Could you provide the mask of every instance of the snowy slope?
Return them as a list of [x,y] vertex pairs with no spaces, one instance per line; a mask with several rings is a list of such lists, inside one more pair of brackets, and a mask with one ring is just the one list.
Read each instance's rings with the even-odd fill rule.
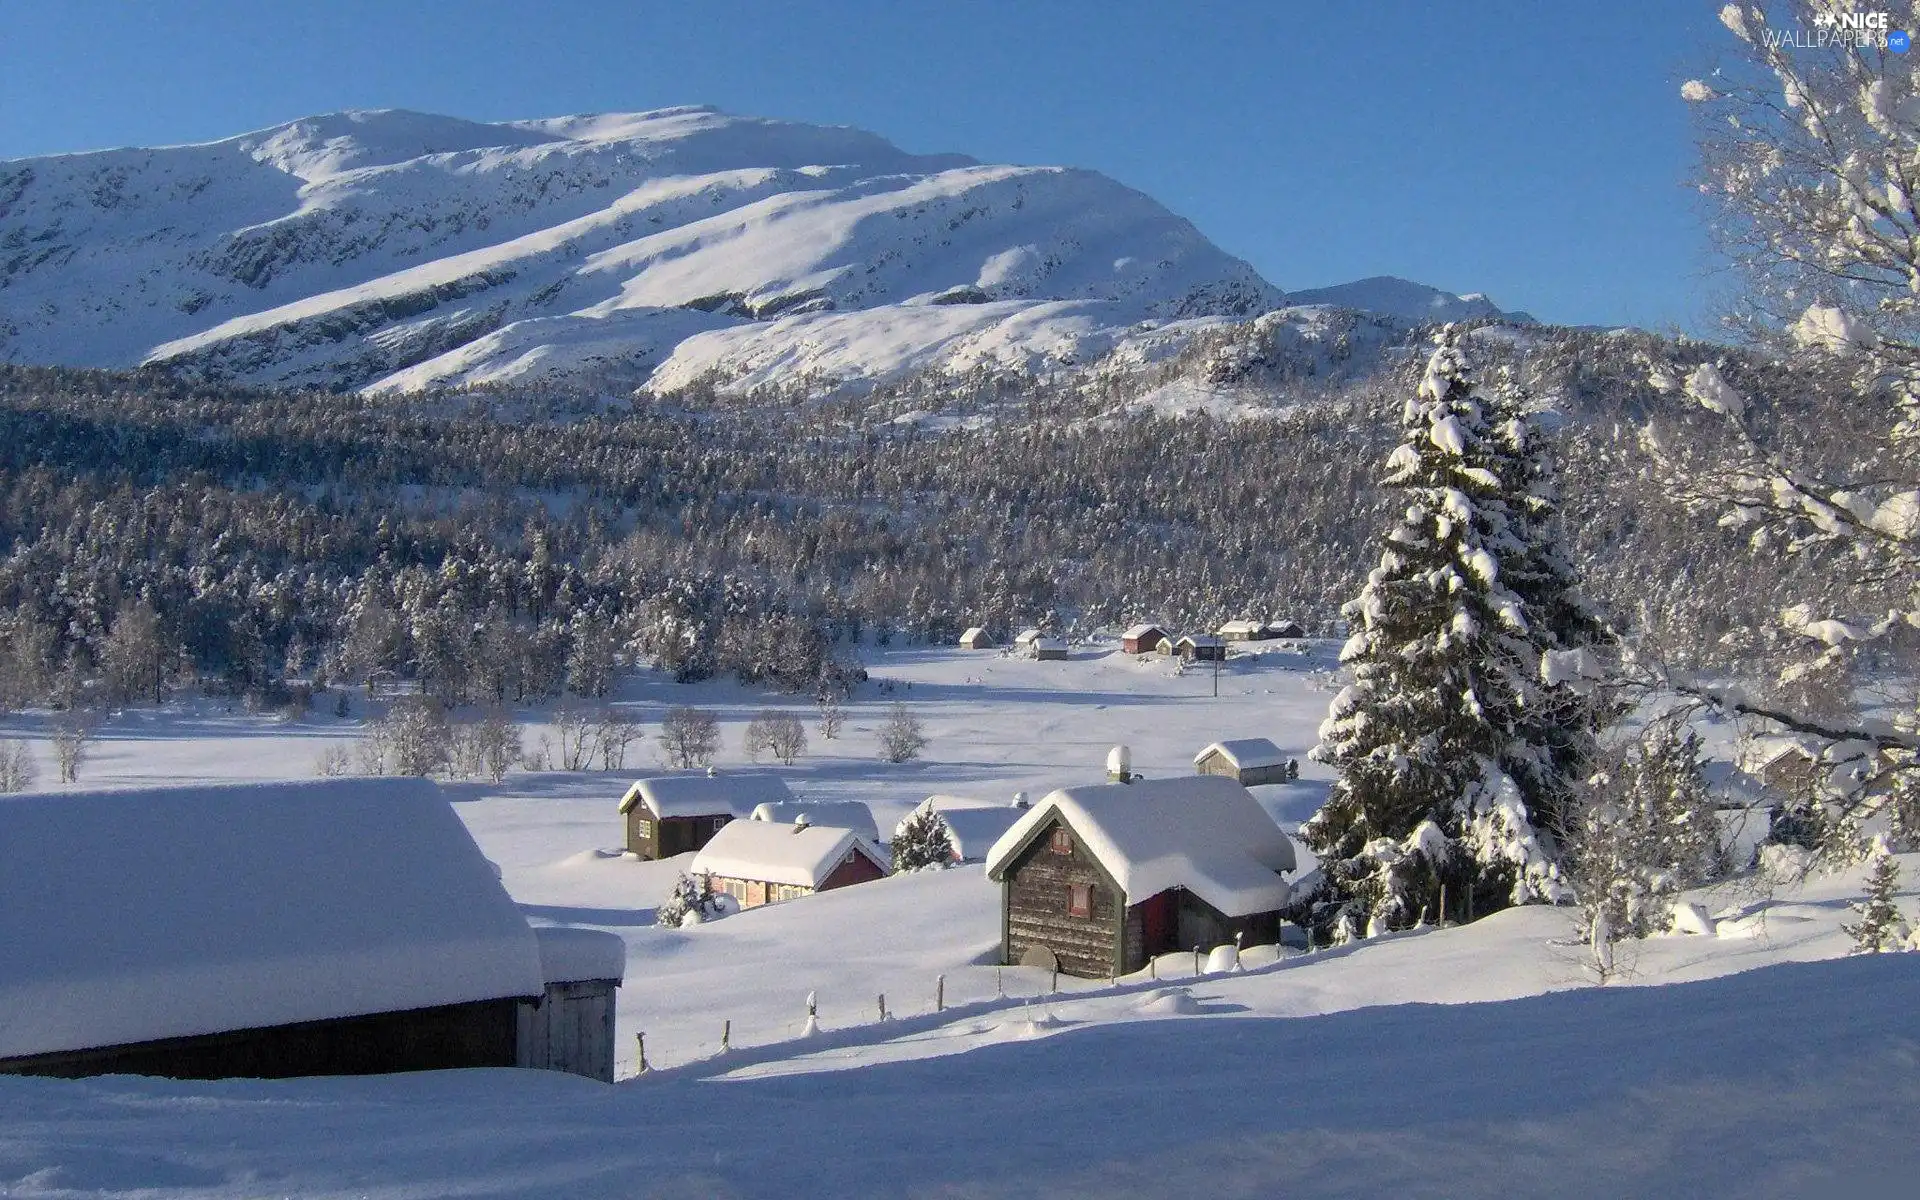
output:
[[[731,357],[859,374],[944,360],[946,347],[1023,362],[1081,352],[1086,339],[1144,322],[1253,314],[1278,304],[1280,292],[1152,200],[1088,170],[981,165],[961,156],[911,156],[872,134],[683,109],[491,124],[391,110],[338,113],[203,145],[65,155],[0,163],[0,359],[108,367],[161,362],[207,377],[339,387],[402,387],[588,372],[638,381],[665,360],[679,379],[728,368]],[[676,362],[676,348],[695,333],[709,339]],[[873,348],[857,318],[874,314]]]

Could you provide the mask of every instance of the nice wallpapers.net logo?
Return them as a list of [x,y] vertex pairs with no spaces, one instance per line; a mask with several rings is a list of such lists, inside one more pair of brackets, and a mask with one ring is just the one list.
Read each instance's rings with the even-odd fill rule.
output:
[[1911,46],[1911,34],[1906,30],[1893,28],[1889,14],[1883,11],[1864,11],[1844,12],[1825,11],[1814,14],[1811,27],[1795,30],[1767,30],[1766,40],[1771,48],[1816,49],[1886,50],[1898,54],[1906,54]]

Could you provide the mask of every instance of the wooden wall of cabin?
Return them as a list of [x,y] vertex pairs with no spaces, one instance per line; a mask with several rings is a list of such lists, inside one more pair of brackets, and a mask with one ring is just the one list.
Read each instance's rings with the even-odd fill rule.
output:
[[65,1052],[0,1061],[0,1073],[76,1078],[107,1074],[151,1075],[181,1079],[278,1078],[320,1075],[348,1075],[474,1067],[503,1067],[515,1064],[516,999],[501,999]]
[[615,1045],[615,979],[549,983],[541,1003],[521,1002],[517,1015],[515,1066],[567,1072],[610,1083],[614,1081]]
[[[1071,849],[1064,853],[1054,848],[1054,833],[1065,828],[1058,820],[1048,822],[1023,855],[1010,865],[1004,876],[1004,960],[1017,965],[1031,948],[1044,947],[1055,955],[1063,972],[1084,977],[1105,978],[1119,966],[1120,940],[1124,923],[1123,894],[1068,828]],[[1088,888],[1089,911],[1085,917],[1072,915],[1069,910],[1074,885]]]

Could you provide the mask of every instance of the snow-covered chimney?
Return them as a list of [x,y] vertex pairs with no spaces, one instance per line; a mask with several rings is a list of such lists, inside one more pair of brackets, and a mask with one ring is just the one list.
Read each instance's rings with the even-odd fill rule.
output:
[[1106,761],[1107,777],[1109,782],[1130,783],[1132,779],[1130,750],[1124,745],[1116,745],[1109,751]]
[[1029,807],[1028,793],[1023,790],[1015,792],[1012,799],[1011,806],[1017,809],[1024,809]]
[[809,828],[811,823],[809,814],[803,812],[796,815],[793,821],[793,825],[792,832],[797,834]]
[[716,767],[710,764],[706,768],[705,774],[709,777],[716,777],[718,772]]

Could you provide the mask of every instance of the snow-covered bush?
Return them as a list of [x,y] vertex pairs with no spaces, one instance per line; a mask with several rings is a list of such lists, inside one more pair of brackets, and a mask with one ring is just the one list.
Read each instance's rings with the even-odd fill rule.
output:
[[1854,923],[1842,925],[1842,930],[1853,939],[1853,953],[1878,953],[1902,948],[1908,933],[1895,902],[1899,879],[1899,865],[1884,839],[1876,839],[1871,853],[1866,898],[1850,906],[1859,919]]
[[667,899],[656,908],[655,919],[657,925],[670,928],[677,928],[726,915],[731,910],[725,903],[727,897],[713,888],[710,875],[696,877],[681,873]]
[[953,863],[954,851],[950,828],[938,813],[930,809],[917,809],[901,820],[894,830],[891,843],[893,871],[899,872],[948,867]]
[[38,771],[32,752],[27,743],[16,740],[0,741],[0,794],[19,792],[30,788],[37,779]]
[[895,702],[889,711],[889,716],[878,733],[880,757],[888,763],[899,763],[918,758],[928,741],[919,718],[909,711],[903,703]]

